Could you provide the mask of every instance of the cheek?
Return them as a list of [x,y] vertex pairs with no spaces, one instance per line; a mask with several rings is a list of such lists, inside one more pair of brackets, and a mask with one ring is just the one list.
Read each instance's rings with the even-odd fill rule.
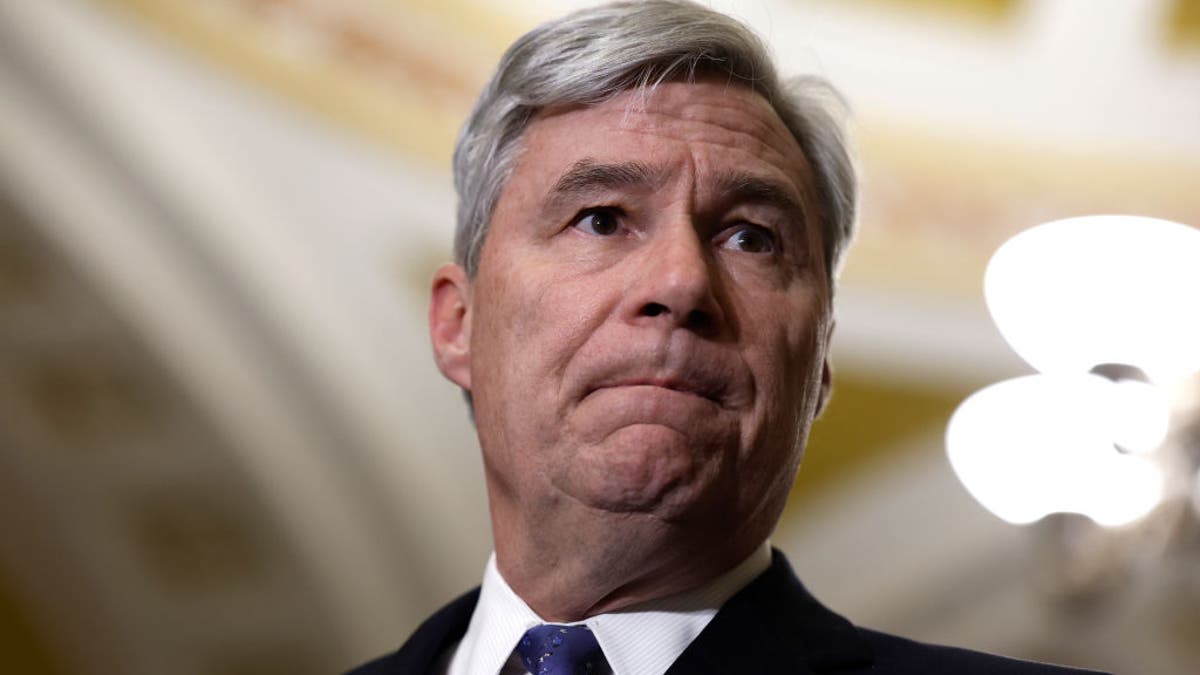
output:
[[770,409],[769,416],[781,423],[792,417],[801,419],[812,414],[824,360],[824,345],[821,337],[824,333],[826,321],[824,313],[810,302],[781,302],[775,306],[789,309],[762,317],[756,325],[747,326],[747,330],[755,332],[752,367],[757,374],[756,381],[762,403]]
[[798,467],[804,438],[815,414],[819,391],[823,354],[819,339],[820,321],[813,317],[811,321],[778,325],[769,342],[760,343],[756,363],[760,424],[757,429],[758,437],[747,446],[762,455],[752,460],[753,470],[760,475],[753,483],[778,486],[785,494]]
[[511,274],[475,296],[476,312],[473,336],[472,364],[485,380],[477,383],[495,389],[500,382],[510,398],[516,393],[518,400],[528,401],[557,393],[564,373],[571,361],[597,329],[605,314],[599,291],[601,285],[595,280],[563,279],[551,274],[540,273],[537,267],[528,267],[521,275]]

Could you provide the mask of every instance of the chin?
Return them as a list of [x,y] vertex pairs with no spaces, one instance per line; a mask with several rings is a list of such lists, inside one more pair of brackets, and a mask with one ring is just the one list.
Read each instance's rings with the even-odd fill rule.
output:
[[679,431],[656,425],[637,425],[624,428],[608,437],[601,443],[581,450],[567,477],[568,492],[591,507],[616,513],[647,513],[669,520],[681,517],[692,511],[705,492],[705,483],[714,472],[705,470],[707,466],[715,466],[716,456],[693,447]]

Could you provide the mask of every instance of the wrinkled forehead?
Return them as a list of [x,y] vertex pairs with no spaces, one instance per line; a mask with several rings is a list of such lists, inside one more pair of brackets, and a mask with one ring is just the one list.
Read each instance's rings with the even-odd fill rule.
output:
[[602,163],[636,162],[641,166],[669,173],[682,163],[712,178],[742,175],[761,178],[784,188],[792,200],[803,206],[805,227],[820,241],[819,206],[812,171],[799,143],[767,100],[748,86],[716,80],[703,80],[695,82],[667,81],[653,88],[627,90],[603,102],[589,105],[551,106],[541,110],[526,129],[516,170],[526,180],[548,189],[582,159]]
[[[810,173],[808,164],[798,143],[769,102],[753,89],[739,84],[707,79],[694,82],[668,81],[655,86],[628,89],[603,102],[586,105],[549,106],[539,111],[526,131],[527,136],[552,130],[557,139],[581,132],[605,132],[611,137],[645,135],[727,147],[750,157],[761,159],[786,172],[799,184],[809,183]],[[533,149],[528,138],[525,143],[527,152]]]

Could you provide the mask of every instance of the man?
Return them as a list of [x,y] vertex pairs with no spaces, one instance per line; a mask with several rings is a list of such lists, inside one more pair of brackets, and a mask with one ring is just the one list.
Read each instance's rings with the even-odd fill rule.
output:
[[1051,673],[1065,670],[917,643],[854,627],[809,596],[767,540],[783,509],[810,427],[828,393],[834,271],[853,232],[855,179],[837,122],[821,105],[829,90],[812,80],[785,91],[759,41],[739,23],[692,3],[660,0],[615,4],[583,11],[534,29],[509,49],[464,128],[455,153],[455,178],[460,197],[455,263],[442,267],[434,278],[429,319],[435,358],[442,373],[469,394],[484,460],[496,549],[481,586],[428,620],[398,652],[362,667],[355,673],[614,673],[621,675],[676,673]]

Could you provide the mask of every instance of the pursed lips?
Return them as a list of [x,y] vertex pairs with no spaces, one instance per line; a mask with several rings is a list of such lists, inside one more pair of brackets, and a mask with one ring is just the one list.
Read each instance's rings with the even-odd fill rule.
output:
[[710,401],[718,405],[722,405],[719,388],[690,380],[669,378],[630,378],[603,383],[592,388],[592,392],[604,389],[627,387],[654,387],[693,395]]

